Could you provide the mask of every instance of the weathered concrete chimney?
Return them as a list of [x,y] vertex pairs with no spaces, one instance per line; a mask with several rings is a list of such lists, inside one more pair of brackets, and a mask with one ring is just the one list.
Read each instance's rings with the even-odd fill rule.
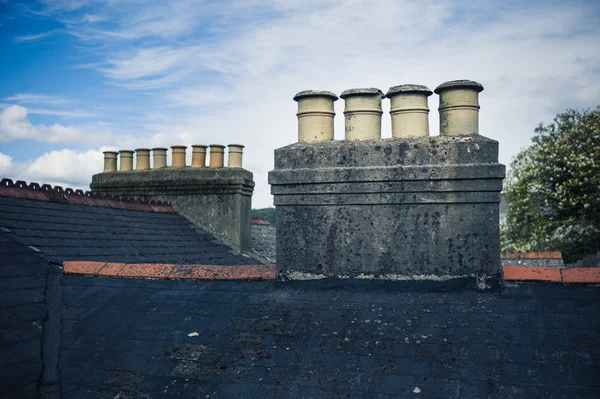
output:
[[120,162],[119,169],[121,171],[129,171],[133,170],[133,157],[134,151],[130,150],[123,150],[119,151]]
[[372,88],[360,88],[356,89],[350,89],[343,92],[340,97],[345,100],[345,140],[360,140],[381,139],[381,133],[382,101],[383,94],[380,89]]
[[153,155],[153,168],[156,169],[163,168],[167,166],[167,153],[168,149],[166,148],[157,147],[152,149]]
[[150,168],[150,149],[143,148],[139,148],[135,150],[136,156],[136,170],[145,170]]
[[209,167],[214,169],[215,168],[224,168],[224,152],[225,146],[217,144],[210,144],[210,158]]
[[390,112],[392,123],[392,137],[397,138],[424,137],[429,136],[429,123],[428,118],[429,110],[427,98],[432,94],[431,90],[425,86],[412,84],[398,85],[390,88],[385,96],[390,99]]
[[440,135],[458,135],[479,134],[479,112],[480,106],[478,100],[478,93],[483,92],[483,87],[480,83],[468,80],[456,80],[443,83],[435,89],[435,93],[440,95],[439,109],[440,131]]
[[[122,196],[131,196],[149,200],[169,201],[177,212],[196,225],[203,228],[233,248],[239,251],[251,251],[250,227],[251,223],[251,201],[254,184],[252,173],[241,167],[241,145],[231,145],[229,149],[234,151],[229,161],[233,166],[229,168],[223,168],[224,145],[211,145],[211,168],[203,167],[202,157],[202,146],[193,146],[192,167],[185,167],[185,146],[173,146],[173,167],[166,167],[167,148],[154,148],[154,167],[150,169],[132,171],[128,173],[100,173],[93,176],[91,186],[92,192],[96,192]],[[133,151],[121,151],[121,162],[131,170]]]
[[228,167],[233,168],[242,168],[242,162],[243,150],[244,146],[239,144],[228,144],[229,149],[228,158]]
[[206,165],[206,152],[207,146],[205,145],[192,145],[193,150],[192,151],[192,162],[191,166],[194,168],[204,168]]
[[117,171],[117,160],[118,152],[112,151],[105,151],[103,152],[104,156],[104,172],[112,172]]
[[296,94],[293,99],[298,102],[298,110],[297,114],[298,120],[298,142],[315,142],[330,141],[334,139],[334,102],[339,98],[333,93],[328,91],[306,90]]
[[[275,169],[268,174],[277,214],[277,257],[278,277],[286,279],[299,279],[331,277],[374,278],[396,280],[426,281],[427,286],[438,284],[441,289],[464,286],[482,289],[500,287],[502,280],[499,235],[499,205],[505,166],[498,163],[498,142],[473,133],[472,123],[453,123],[452,134],[471,134],[467,136],[427,136],[427,98],[430,92],[425,86],[390,90],[395,121],[395,138],[352,141],[300,142],[275,150]],[[451,105],[456,105],[455,98],[476,93],[478,88],[461,84],[460,90],[469,92],[452,98]]]
[[179,145],[174,145],[176,146],[171,146],[172,154],[172,160],[171,167],[177,168],[186,166],[186,150],[187,146]]

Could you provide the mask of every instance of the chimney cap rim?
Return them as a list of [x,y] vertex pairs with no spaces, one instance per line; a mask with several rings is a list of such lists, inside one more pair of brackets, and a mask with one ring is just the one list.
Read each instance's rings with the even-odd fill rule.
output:
[[403,84],[399,85],[390,87],[388,91],[385,95],[385,97],[389,98],[394,95],[401,93],[421,93],[426,95],[427,97],[433,94],[433,93],[427,86],[415,84]]
[[186,149],[188,147],[184,145],[174,145],[170,147],[173,149],[180,148]]
[[302,98],[311,97],[329,97],[333,99],[333,101],[334,101],[338,100],[338,96],[332,92],[323,90],[305,90],[297,93],[293,98],[293,100],[297,101]]
[[348,97],[362,95],[375,95],[379,94],[383,99],[384,95],[383,93],[380,89],[374,88],[351,88],[353,89],[348,89],[342,92],[340,96],[340,98],[344,99]]
[[156,147],[151,149],[153,150],[151,151],[162,150],[166,151],[169,149],[165,147]]
[[143,151],[151,151],[151,149],[149,148],[136,148],[135,150],[136,152]]
[[483,86],[479,82],[463,79],[465,80],[458,80],[448,81],[443,83],[436,87],[434,91],[437,95],[444,91],[451,89],[458,89],[463,88],[477,90],[475,91],[480,92],[484,90]]
[[118,151],[103,151],[103,154],[118,154]]
[[209,147],[223,148],[227,147],[225,145],[217,144],[210,144]]
[[195,144],[191,146],[194,148],[205,148],[209,147],[207,145],[199,144]]
[[120,150],[117,152],[122,153],[129,153],[133,154],[135,152],[132,150]]
[[228,147],[236,147],[245,148],[245,146],[240,144],[228,144]]

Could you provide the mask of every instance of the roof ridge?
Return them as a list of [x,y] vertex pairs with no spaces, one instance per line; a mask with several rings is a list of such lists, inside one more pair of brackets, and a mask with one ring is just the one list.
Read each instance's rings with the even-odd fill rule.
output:
[[148,200],[131,196],[118,196],[101,193],[69,188],[63,189],[63,187],[58,185],[52,186],[48,184],[39,184],[35,182],[28,183],[19,179],[14,183],[12,179],[4,178],[0,181],[0,197],[19,198],[60,203],[132,210],[152,212],[169,213],[175,213],[169,201]]

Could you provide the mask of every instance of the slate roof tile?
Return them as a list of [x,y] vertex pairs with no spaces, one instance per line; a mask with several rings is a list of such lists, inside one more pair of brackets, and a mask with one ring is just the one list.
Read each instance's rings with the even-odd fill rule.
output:
[[[192,225],[184,218],[176,214],[109,208],[17,198],[0,197],[0,226],[7,228],[24,244],[33,246],[49,256],[51,260],[59,262],[69,260],[98,261],[124,263],[154,263],[236,265],[260,264],[259,261],[228,252],[232,249],[217,240],[201,229]],[[6,245],[0,245],[0,253],[11,256],[27,253],[26,247],[12,248]]]

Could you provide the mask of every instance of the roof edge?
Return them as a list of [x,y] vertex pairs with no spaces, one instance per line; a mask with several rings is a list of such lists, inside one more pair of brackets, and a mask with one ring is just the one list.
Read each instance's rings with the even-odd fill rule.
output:
[[131,210],[164,213],[176,213],[169,202],[150,200],[126,196],[116,196],[112,195],[69,188],[64,189],[60,186],[52,186],[48,184],[41,185],[35,182],[27,183],[21,180],[15,182],[11,179],[3,178],[0,182],[0,197],[17,198],[59,203]]

